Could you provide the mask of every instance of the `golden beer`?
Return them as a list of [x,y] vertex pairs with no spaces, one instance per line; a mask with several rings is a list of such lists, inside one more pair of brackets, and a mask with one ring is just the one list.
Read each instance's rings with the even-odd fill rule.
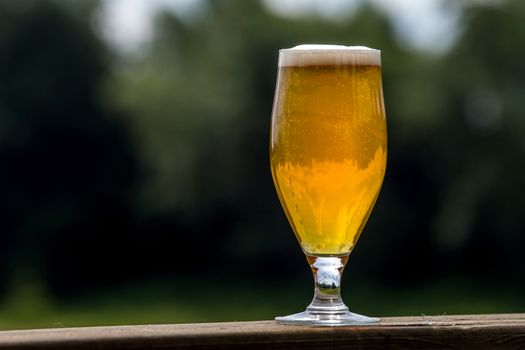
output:
[[384,177],[387,155],[387,142],[386,121],[382,91],[380,58],[377,50],[355,48],[351,50],[297,50],[281,51],[275,100],[273,110],[270,146],[271,170],[278,195],[294,232],[302,248],[307,255],[324,256],[337,256],[349,254],[355,245],[375,203]]

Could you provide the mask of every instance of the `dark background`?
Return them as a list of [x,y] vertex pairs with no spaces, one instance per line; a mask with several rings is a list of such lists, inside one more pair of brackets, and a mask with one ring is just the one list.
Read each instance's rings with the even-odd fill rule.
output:
[[464,2],[460,10],[460,34],[451,48],[439,54],[416,50],[395,36],[391,20],[366,2],[343,19],[331,20],[314,14],[294,17],[279,16],[257,1],[207,1],[201,14],[186,18],[168,10],[156,14],[154,37],[134,53],[116,49],[103,39],[95,23],[102,4],[94,1],[0,1],[0,328],[14,328],[129,323],[181,322],[258,319],[302,310],[311,297],[311,276],[275,194],[268,165],[268,140],[278,49],[305,43],[361,44],[381,49],[389,138],[389,164],[380,197],[346,270],[344,291],[347,304],[356,311],[382,316],[441,313],[516,312],[525,311],[525,278],[523,256],[525,245],[525,118],[522,105],[525,100],[525,3],[518,1]]

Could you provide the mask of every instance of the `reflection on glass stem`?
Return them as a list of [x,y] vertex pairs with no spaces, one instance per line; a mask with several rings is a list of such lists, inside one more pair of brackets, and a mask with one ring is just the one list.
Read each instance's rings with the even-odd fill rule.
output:
[[341,296],[341,277],[345,266],[348,260],[348,255],[338,256],[315,256],[306,254],[307,258],[314,276],[315,286],[314,298],[311,303],[304,312],[288,316],[276,318],[277,322],[284,324],[305,325],[317,325],[340,326],[353,324],[354,325],[376,323],[379,319],[351,313],[348,308],[343,302]]

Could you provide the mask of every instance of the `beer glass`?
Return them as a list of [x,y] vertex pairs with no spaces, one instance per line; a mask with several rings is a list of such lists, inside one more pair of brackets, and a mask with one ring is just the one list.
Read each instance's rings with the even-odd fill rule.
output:
[[380,51],[364,47],[352,47],[328,45],[301,45],[293,48],[280,50],[277,81],[272,116],[270,146],[271,171],[278,196],[291,226],[313,272],[315,286],[313,300],[304,312],[275,319],[280,323],[330,326],[378,323],[378,319],[351,313],[342,300],[340,290],[342,272],[368,218],[379,193],[386,167],[387,149],[386,119],[382,91]]

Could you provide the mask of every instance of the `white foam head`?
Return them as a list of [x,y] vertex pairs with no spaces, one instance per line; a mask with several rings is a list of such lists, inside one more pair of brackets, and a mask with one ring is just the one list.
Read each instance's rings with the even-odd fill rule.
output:
[[366,65],[381,66],[381,61],[380,50],[378,50],[362,46],[352,46],[307,44],[309,45],[300,45],[287,49],[281,49],[279,52],[279,67],[294,66],[329,65]]

